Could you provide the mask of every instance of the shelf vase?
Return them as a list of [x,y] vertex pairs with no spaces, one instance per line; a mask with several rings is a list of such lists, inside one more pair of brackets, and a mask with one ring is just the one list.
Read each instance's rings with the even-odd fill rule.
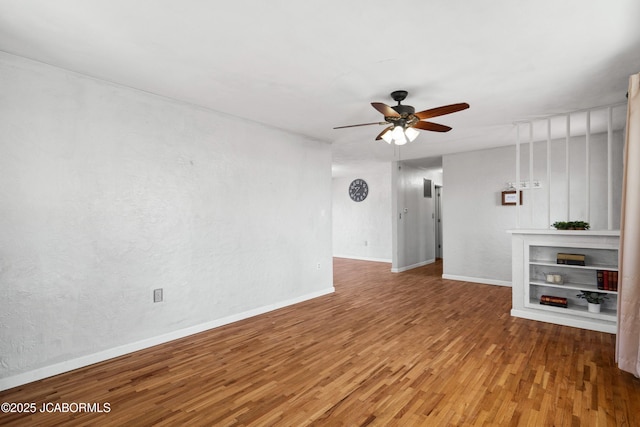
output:
[[588,311],[592,313],[600,313],[601,304],[592,303],[588,303]]

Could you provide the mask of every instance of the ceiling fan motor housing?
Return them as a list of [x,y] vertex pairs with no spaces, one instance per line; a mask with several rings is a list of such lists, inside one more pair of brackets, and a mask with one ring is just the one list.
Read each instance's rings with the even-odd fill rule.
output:
[[393,100],[398,102],[397,106],[390,107],[394,110],[404,118],[415,113],[414,107],[407,105],[401,105],[401,101],[402,101],[408,96],[408,92],[404,90],[397,90],[390,94]]
[[391,108],[397,112],[399,114],[404,117],[406,117],[410,115],[415,113],[415,108],[411,106],[407,105],[399,105],[395,106],[391,106]]

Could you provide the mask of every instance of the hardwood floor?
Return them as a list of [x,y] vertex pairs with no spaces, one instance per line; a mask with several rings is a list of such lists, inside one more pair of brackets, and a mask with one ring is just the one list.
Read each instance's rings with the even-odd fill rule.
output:
[[511,288],[442,280],[440,263],[398,274],[390,273],[390,264],[334,259],[335,293],[176,341],[0,393],[0,402],[36,402],[39,409],[43,403],[109,403],[109,413],[70,413],[0,414],[0,425],[93,425],[110,426],[135,425],[366,426],[522,425],[531,426],[640,426],[640,381],[614,366],[615,335],[606,334],[510,317]]

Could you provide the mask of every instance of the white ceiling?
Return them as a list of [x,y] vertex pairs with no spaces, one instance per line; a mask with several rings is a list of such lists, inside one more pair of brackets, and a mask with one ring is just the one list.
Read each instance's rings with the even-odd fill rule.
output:
[[[397,2],[374,0],[237,0],[228,2],[199,0],[0,0],[0,50],[92,76],[263,123],[332,143],[335,170],[344,170],[349,164],[439,156],[450,153],[514,143],[514,122],[595,106],[624,102],[629,75],[640,71],[640,3],[636,0],[498,0],[486,1],[456,0],[408,0]],[[466,101],[472,108],[432,120],[455,128],[447,134],[424,132],[400,151],[374,139],[382,127],[374,126],[334,130],[334,126],[380,121],[381,115],[369,105],[374,101],[395,105],[388,93],[399,88],[410,91],[406,103],[419,110]]]

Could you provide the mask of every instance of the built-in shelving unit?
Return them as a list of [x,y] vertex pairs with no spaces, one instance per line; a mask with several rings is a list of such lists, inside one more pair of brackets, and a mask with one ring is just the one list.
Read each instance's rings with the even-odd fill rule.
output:
[[[619,231],[605,231],[512,230],[512,278],[513,282],[512,295],[512,316],[611,333],[616,333],[617,323],[617,292],[612,290],[599,290],[597,286],[597,271],[617,272],[618,264]],[[601,306],[601,313],[588,312],[586,301],[577,297],[581,290],[606,293],[608,298]],[[556,263],[557,253],[568,253],[585,255],[585,265],[568,265]],[[548,295],[566,298],[567,308],[540,304],[541,295]],[[547,273],[562,276],[562,283],[551,283],[546,280]]]

